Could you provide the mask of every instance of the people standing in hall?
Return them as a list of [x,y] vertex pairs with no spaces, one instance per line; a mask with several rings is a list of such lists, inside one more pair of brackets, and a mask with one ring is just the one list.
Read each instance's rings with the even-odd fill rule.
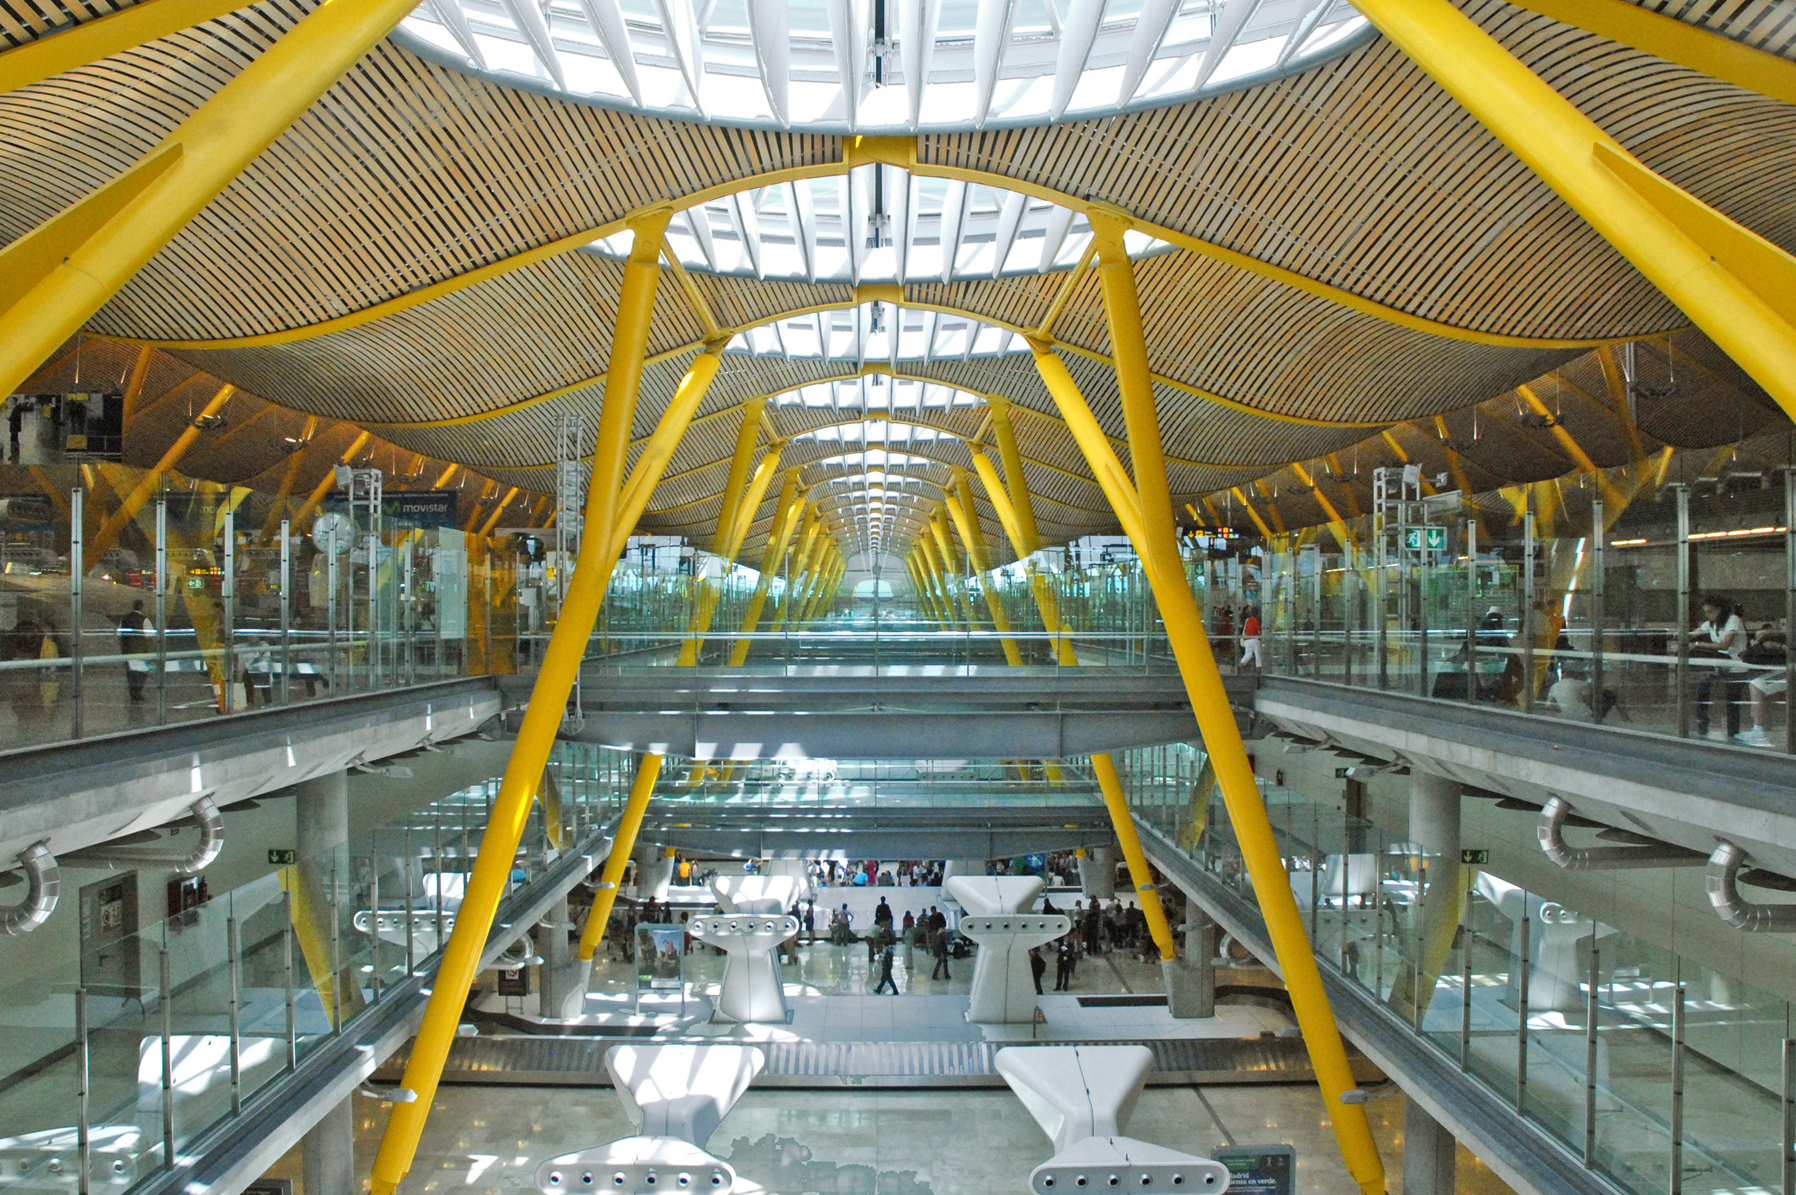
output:
[[932,934],[932,949],[935,960],[935,965],[931,975],[931,979],[952,979],[949,967],[949,946],[948,935],[945,928],[936,928]]
[[1042,979],[1047,967],[1046,961],[1042,954],[1039,946],[1030,948],[1029,953],[1030,966],[1036,995],[1044,994],[1042,983]]
[[1102,929],[1102,918],[1100,901],[1094,898],[1086,911],[1082,930],[1086,946],[1087,952],[1093,955],[1099,955],[1103,953],[1100,937]]
[[893,921],[893,912],[887,902],[886,898],[882,895],[879,900],[879,904],[874,911],[873,918],[876,926],[882,925],[889,928]]

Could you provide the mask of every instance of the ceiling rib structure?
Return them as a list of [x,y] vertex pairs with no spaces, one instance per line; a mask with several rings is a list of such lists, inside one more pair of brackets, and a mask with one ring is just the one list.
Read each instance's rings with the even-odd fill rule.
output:
[[[674,205],[634,436],[645,439],[702,343],[726,335],[724,366],[648,508],[643,527],[711,538],[745,402],[767,399],[763,428],[863,550],[903,553],[925,508],[990,433],[991,398],[1007,404],[1045,536],[1053,541],[1115,526],[1035,371],[1026,337],[1047,331],[1120,453],[1124,432],[1099,284],[1086,265],[1094,200],[1126,208],[1175,503],[1254,501],[1276,522],[1325,519],[1317,493],[1349,494],[1360,471],[1402,453],[1439,460],[1446,443],[1475,484],[1574,468],[1539,430],[1505,416],[1523,383],[1557,394],[1600,464],[1614,461],[1630,435],[1603,385],[1605,345],[1642,337],[1673,346],[1683,390],[1639,415],[1637,432],[1658,444],[1698,444],[1779,425],[1768,399],[1613,250],[1392,46],[1366,35],[1346,7],[1308,1],[892,3],[884,40],[860,0],[791,9],[781,61],[773,6],[734,0],[519,4],[433,0],[334,87],[92,320],[92,334],[140,344],[289,411],[362,425],[401,451],[477,469],[496,483],[546,494],[561,415],[601,410],[629,215],[657,203]],[[1796,111],[1498,0],[1467,0],[1467,13],[1652,167],[1777,243],[1796,245]],[[12,239],[128,166],[215,88],[310,10],[307,0],[264,3],[0,97],[13,151],[0,160],[0,235]],[[72,9],[34,23],[0,0],[0,36],[20,42],[86,18]],[[997,560],[1008,555],[993,509],[974,501]],[[771,525],[774,487],[751,528],[747,558]]]

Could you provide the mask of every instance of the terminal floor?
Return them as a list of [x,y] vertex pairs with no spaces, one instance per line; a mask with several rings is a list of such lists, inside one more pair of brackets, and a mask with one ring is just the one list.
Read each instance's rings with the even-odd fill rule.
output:
[[[784,1195],[820,1190],[888,1195],[1024,1195],[1029,1170],[1050,1156],[1048,1141],[1012,1093],[999,1090],[874,1091],[751,1089],[708,1143],[746,1179],[737,1190]],[[405,1188],[408,1195],[532,1191],[535,1166],[549,1157],[625,1136],[632,1131],[614,1091],[603,1089],[456,1086],[441,1088]],[[1289,1143],[1298,1149],[1298,1190],[1304,1195],[1358,1195],[1342,1164],[1317,1091],[1308,1084],[1148,1088],[1129,1127],[1135,1136],[1194,1153],[1206,1153],[1230,1139],[1243,1144]],[[1404,1096],[1387,1086],[1366,1106],[1390,1174],[1389,1195],[1401,1195]],[[356,1163],[364,1191],[390,1106],[360,1096],[356,1097]],[[1459,1151],[1458,1195],[1509,1195],[1510,1189],[1462,1147]],[[297,1147],[268,1173],[294,1180],[299,1195],[305,1195]]]

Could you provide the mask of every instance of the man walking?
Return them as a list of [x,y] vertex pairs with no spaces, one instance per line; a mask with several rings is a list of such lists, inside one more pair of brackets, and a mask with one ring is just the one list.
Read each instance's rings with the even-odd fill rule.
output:
[[935,965],[931,979],[952,979],[949,969],[949,950],[948,935],[946,929],[938,929],[932,937],[932,946],[935,959]]
[[874,994],[882,994],[889,987],[893,996],[899,993],[893,978],[894,956],[894,947],[888,943],[882,951],[879,957],[879,982],[874,990]]

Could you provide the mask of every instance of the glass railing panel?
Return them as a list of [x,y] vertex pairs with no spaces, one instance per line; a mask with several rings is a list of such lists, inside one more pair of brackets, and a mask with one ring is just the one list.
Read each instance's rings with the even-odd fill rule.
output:
[[1604,988],[1600,1021],[1595,1159],[1596,1167],[1635,1189],[1667,1189],[1671,1139],[1673,1048],[1673,1029],[1680,988],[1677,958],[1668,951],[1624,933],[1616,933],[1602,942],[1601,976]]

